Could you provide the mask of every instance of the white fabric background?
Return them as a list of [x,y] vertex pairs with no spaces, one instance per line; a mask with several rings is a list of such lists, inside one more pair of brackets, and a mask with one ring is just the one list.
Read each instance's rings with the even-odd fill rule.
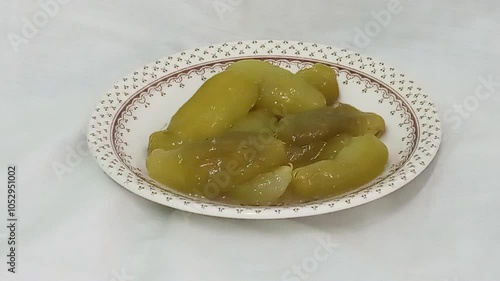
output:
[[[500,2],[492,0],[401,1],[402,10],[364,48],[353,43],[356,28],[363,28],[373,20],[373,13],[387,8],[387,1],[254,0],[230,1],[234,7],[219,15],[213,2],[229,0],[171,0],[167,1],[99,0],[69,1],[16,53],[7,36],[11,31],[20,35],[24,17],[30,18],[42,9],[35,0],[1,0],[0,7],[1,90],[0,95],[0,162],[5,176],[7,164],[18,164],[19,190],[18,274],[6,273],[5,257],[7,228],[0,226],[0,280],[53,281],[266,280],[299,280],[283,274],[313,257],[320,239],[331,239],[339,246],[303,280],[383,281],[481,281],[500,280],[500,185],[498,179],[500,86],[488,97],[479,101],[474,95],[480,76],[500,82],[500,19]],[[109,179],[87,154],[70,160],[74,167],[58,179],[52,163],[65,163],[71,149],[76,150],[86,140],[83,133],[93,106],[118,79],[144,64],[185,49],[232,40],[273,38],[323,43],[357,50],[391,64],[417,81],[431,96],[440,111],[446,136],[439,154],[428,170],[412,183],[390,196],[351,210],[315,217],[277,221],[239,221],[191,215],[160,206],[133,195]],[[0,191],[0,217],[6,216],[6,192]],[[462,116],[453,108],[465,103],[470,103]]]

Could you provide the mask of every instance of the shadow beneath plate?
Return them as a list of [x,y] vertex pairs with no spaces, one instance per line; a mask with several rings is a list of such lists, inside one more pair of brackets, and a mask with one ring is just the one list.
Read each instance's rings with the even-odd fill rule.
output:
[[386,219],[397,212],[402,208],[408,205],[422,190],[427,184],[435,169],[439,162],[439,151],[435,158],[423,172],[412,181],[403,187],[388,195],[379,199],[357,207],[333,213],[317,216],[292,219],[296,222],[307,225],[316,229],[329,232],[334,229],[338,230],[343,228],[347,229],[358,228],[367,225],[373,224]]

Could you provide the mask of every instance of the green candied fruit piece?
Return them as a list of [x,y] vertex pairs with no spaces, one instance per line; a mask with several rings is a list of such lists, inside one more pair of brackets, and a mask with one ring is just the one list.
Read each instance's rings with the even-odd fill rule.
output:
[[268,173],[261,174],[249,181],[239,185],[229,192],[229,196],[238,203],[244,205],[257,205],[261,206],[270,205],[276,202],[285,192],[292,178],[292,166],[282,166]]
[[199,141],[208,138],[218,136],[228,131],[235,122],[246,116],[255,104],[259,95],[259,91],[257,86],[240,74],[229,71],[225,71],[216,75],[205,82],[188,102],[183,105],[172,118],[167,130],[177,135],[182,139],[192,141]]
[[322,93],[302,79],[287,71],[284,72],[266,73],[260,85],[260,95],[255,107],[265,109],[284,117],[285,114],[293,114],[319,108],[326,106],[326,101]]
[[250,112],[244,117],[235,123],[229,131],[236,132],[250,132],[259,133],[266,132],[270,132],[274,133],[277,127],[278,119],[275,115],[268,111],[264,110],[256,110]]
[[307,68],[299,71],[296,75],[306,81],[320,91],[324,96],[326,100],[326,105],[332,105],[338,100],[339,96],[339,87],[337,79],[337,75],[333,69],[321,63],[317,63],[311,68]]
[[385,123],[382,117],[372,113],[355,112],[338,107],[326,107],[318,109],[304,112],[283,118],[279,121],[278,126],[280,129],[277,133],[277,138],[290,145],[299,146],[323,140],[324,141],[336,135],[344,133],[354,136],[360,136],[368,133],[380,136],[385,130]]
[[354,137],[348,145],[338,153],[337,157],[333,160],[325,160],[297,169],[293,171],[293,178],[289,188],[296,194],[302,198],[307,198],[313,200],[342,195],[355,190],[365,184],[370,182],[383,172],[388,161],[388,152],[387,148],[378,138],[369,134],[361,137]]
[[146,166],[151,178],[169,187],[188,194],[209,197],[215,197],[231,189],[236,185],[243,183],[262,173],[266,173],[286,163],[285,145],[279,140],[273,138],[260,142],[258,134],[236,132],[198,142],[188,143],[169,151],[158,149],[154,150],[147,158]]

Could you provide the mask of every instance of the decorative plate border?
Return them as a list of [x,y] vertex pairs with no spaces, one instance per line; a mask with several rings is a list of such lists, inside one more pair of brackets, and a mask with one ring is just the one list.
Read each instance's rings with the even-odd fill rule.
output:
[[[370,202],[393,192],[412,180],[426,168],[438,151],[441,139],[441,125],[436,108],[425,93],[403,74],[396,72],[394,68],[358,53],[323,45],[293,41],[271,40],[256,40],[224,43],[186,51],[161,59],[134,72],[117,83],[97,105],[89,123],[88,142],[90,150],[98,163],[111,178],[135,194],[164,205],[191,212],[219,217],[253,219],[271,219],[309,216],[333,212],[353,207]],[[397,108],[403,110],[411,129],[404,141],[411,142],[411,151],[404,151],[409,156],[397,166],[391,168],[390,174],[384,178],[380,178],[371,186],[343,197],[296,205],[272,207],[250,207],[236,206],[190,198],[175,192],[170,192],[160,188],[140,176],[137,169],[127,163],[127,155],[120,151],[120,147],[127,144],[118,135],[118,129],[126,129],[123,123],[124,115],[130,114],[130,108],[138,104],[148,107],[145,95],[154,90],[161,91],[163,85],[178,83],[182,87],[183,76],[192,72],[201,75],[207,71],[219,67],[223,69],[232,62],[247,58],[264,59],[276,64],[302,63],[311,64],[315,62],[327,63],[339,72],[345,72],[348,79],[357,79],[366,83],[366,87],[376,87],[383,92],[383,98],[398,103]]]

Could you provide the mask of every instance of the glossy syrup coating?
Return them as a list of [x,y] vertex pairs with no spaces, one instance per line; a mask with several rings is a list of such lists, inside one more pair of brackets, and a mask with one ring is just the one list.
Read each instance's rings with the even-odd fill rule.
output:
[[278,119],[275,115],[268,111],[259,109],[261,110],[255,110],[250,112],[245,116],[234,124],[230,130],[232,132],[247,132],[262,133],[266,133],[270,132],[274,134],[276,132],[278,121]]
[[271,74],[265,75],[260,85],[260,96],[256,104],[256,108],[266,109],[272,112],[277,113],[281,116],[288,114],[293,114],[314,109],[317,109],[326,106],[326,102],[325,98],[321,92],[303,80],[294,75],[288,71],[280,71]]
[[297,76],[303,79],[320,91],[324,96],[326,100],[326,105],[332,105],[338,100],[339,94],[339,87],[337,79],[337,75],[333,69],[325,65],[320,63],[316,63],[310,68],[303,69],[296,73]]
[[146,164],[150,177],[163,184],[185,193],[207,197],[219,195],[237,185],[245,182],[260,174],[268,172],[286,163],[285,147],[282,142],[273,138],[261,142],[258,134],[237,132],[239,133],[228,133],[223,136],[209,139],[204,141],[185,144],[175,149],[167,151],[160,149],[156,149],[148,156]]
[[279,67],[273,65],[267,62],[259,60],[250,59],[248,60],[241,60],[234,63],[229,66],[225,71],[230,71],[235,72],[243,76],[256,84],[260,85],[264,77],[268,75],[273,75],[273,73],[288,73],[288,71]]
[[348,145],[338,153],[337,157],[333,160],[323,160],[307,166],[294,170],[292,182],[289,187],[295,194],[301,198],[306,198],[312,200],[341,195],[350,192],[374,179],[383,172],[388,161],[388,151],[386,147],[378,138],[370,134],[359,137],[354,137]]
[[156,149],[170,150],[183,144],[186,141],[178,135],[172,132],[163,130],[152,133],[149,138],[148,151],[148,155]]
[[292,178],[292,166],[282,166],[272,171],[259,175],[249,181],[246,182],[237,186],[229,192],[229,197],[234,200],[239,204],[264,206],[276,203],[285,192]]
[[172,132],[185,139],[195,141],[218,136],[228,131],[234,123],[244,117],[255,104],[259,96],[259,91],[257,86],[245,77],[236,73],[229,71],[224,71],[207,80],[200,88],[176,113],[172,118],[167,130]]
[[324,141],[336,135],[344,133],[354,136],[359,136],[368,133],[376,135],[382,134],[385,130],[385,123],[382,117],[372,113],[355,112],[350,110],[344,111],[342,107],[325,107],[304,112],[281,119],[278,126],[281,128],[277,133],[277,137],[289,145],[299,146],[323,140]]
[[315,142],[301,146],[287,146],[286,150],[287,154],[288,161],[296,168],[306,166],[315,162],[320,154],[321,154],[327,143],[323,141]]
[[340,152],[341,151],[347,146],[351,143],[353,137],[351,135],[345,134],[339,134],[331,138],[326,141],[326,144],[322,150],[316,158],[317,161],[324,160],[330,160],[335,159]]
[[200,88],[176,113],[172,118],[166,130],[157,131],[150,135],[148,147],[148,154],[157,149],[169,150],[187,142],[200,141],[212,137],[219,136],[228,131],[234,123],[246,116],[257,100],[259,94],[258,87],[244,76],[232,72],[226,71],[214,76],[206,81]]
[[356,136],[360,136],[367,133],[372,134],[378,137],[380,137],[385,133],[386,127],[385,121],[382,117],[377,114],[369,112],[364,112],[351,105],[343,103],[339,103],[335,105],[336,111],[340,113],[350,114],[358,114],[362,115],[362,122],[359,122],[361,126],[352,128],[351,135]]
[[295,75],[286,69],[278,67],[266,62],[255,60],[243,60],[235,63],[228,67],[227,71],[232,71],[242,75],[255,83],[259,88],[260,95],[256,105],[256,109],[264,109],[280,116],[291,113],[296,113],[325,106],[326,102],[325,98],[321,92],[305,80]]

